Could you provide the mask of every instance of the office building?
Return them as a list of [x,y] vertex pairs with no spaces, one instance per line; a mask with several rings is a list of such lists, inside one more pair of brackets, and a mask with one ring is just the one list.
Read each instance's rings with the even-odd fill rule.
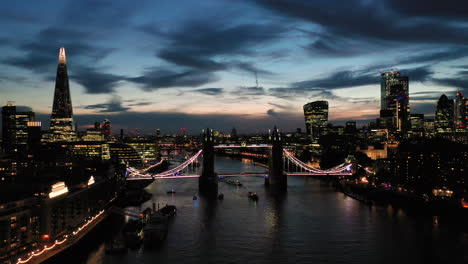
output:
[[393,132],[394,131],[405,134],[409,127],[409,115],[410,111],[409,102],[409,81],[408,77],[400,75],[400,72],[396,71],[381,73],[381,112],[380,128],[386,128]]
[[6,106],[2,107],[2,140],[4,151],[7,156],[16,157],[23,156],[27,153],[28,139],[28,122],[34,120],[35,116],[34,112],[30,111],[18,112],[16,106],[13,102],[8,102]]
[[319,139],[321,135],[327,134],[328,128],[328,101],[315,101],[304,105],[303,107],[304,111],[306,131],[309,136],[311,140],[312,144],[318,144]]
[[453,133],[454,121],[454,106],[453,101],[448,99],[448,97],[444,94],[442,94],[438,101],[435,116],[435,131],[438,136],[447,137],[451,137]]

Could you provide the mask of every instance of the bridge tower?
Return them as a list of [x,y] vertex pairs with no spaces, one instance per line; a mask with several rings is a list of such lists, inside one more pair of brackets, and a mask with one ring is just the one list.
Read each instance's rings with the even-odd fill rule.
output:
[[272,132],[270,132],[269,138],[272,145],[271,147],[269,161],[269,170],[268,179],[265,179],[265,184],[269,185],[275,189],[282,190],[286,190],[287,186],[287,175],[283,171],[283,147],[282,142],[281,135],[278,130],[275,126]]
[[218,190],[218,179],[217,175],[214,170],[214,159],[215,155],[214,148],[214,138],[212,129],[207,128],[202,134],[202,141],[203,147],[202,145],[203,154],[202,171],[199,180],[199,192],[204,195],[208,196],[212,196],[216,197]]

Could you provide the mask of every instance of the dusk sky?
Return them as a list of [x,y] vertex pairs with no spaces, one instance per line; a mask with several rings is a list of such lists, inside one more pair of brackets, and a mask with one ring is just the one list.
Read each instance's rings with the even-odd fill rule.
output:
[[[453,99],[456,90],[468,92],[468,2],[455,0],[335,0],[294,1],[268,0],[129,1],[125,0],[101,1],[42,1],[4,1],[0,10],[0,100],[3,106],[8,101],[16,101],[16,105],[32,107],[47,130],[52,103],[59,47],[66,48],[74,117],[81,129],[97,120],[109,118],[115,128],[138,128],[147,133],[159,127],[163,133],[176,131],[183,126],[191,133],[197,133],[204,126],[228,132],[234,126],[241,132],[264,131],[276,125],[286,132],[304,126],[302,106],[309,101],[329,100],[331,122],[337,124],[353,119],[364,123],[378,116],[380,104],[380,72],[397,69],[410,78],[410,112],[434,115],[436,101],[443,92]],[[259,78],[256,87],[255,72]]]

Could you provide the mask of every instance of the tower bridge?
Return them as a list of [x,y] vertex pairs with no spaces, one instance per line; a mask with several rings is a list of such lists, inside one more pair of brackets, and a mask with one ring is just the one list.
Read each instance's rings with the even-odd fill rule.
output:
[[[298,159],[290,150],[283,148],[282,144],[281,135],[275,127],[269,137],[270,144],[236,145],[226,145],[228,144],[215,145],[213,132],[210,128],[203,131],[202,138],[202,149],[198,150],[194,155],[174,168],[158,173],[148,173],[148,168],[140,170],[131,167],[127,168],[128,180],[132,181],[137,180],[160,179],[176,179],[199,178],[199,189],[201,194],[213,195],[217,194],[218,186],[218,179],[228,177],[263,177],[265,180],[265,184],[275,189],[282,190],[287,189],[287,176],[351,176],[352,164],[348,163],[344,163],[332,168],[324,170],[312,167]],[[268,172],[262,173],[237,173],[233,172],[218,175],[215,171],[215,162],[214,160],[216,148],[242,148],[264,148],[268,150]],[[200,175],[191,173],[189,168],[201,158],[202,156],[202,167]]]

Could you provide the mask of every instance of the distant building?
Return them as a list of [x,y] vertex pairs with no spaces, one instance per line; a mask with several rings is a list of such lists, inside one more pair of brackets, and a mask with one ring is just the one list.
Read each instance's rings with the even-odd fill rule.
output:
[[429,138],[431,138],[435,136],[435,120],[433,119],[424,119],[424,137]]
[[467,121],[467,113],[468,99],[464,97],[462,92],[457,92],[456,95],[454,102],[454,122],[455,128],[465,128],[467,124],[466,119]]
[[68,76],[66,61],[65,48],[60,48],[57,72],[53,105],[50,123],[50,133],[51,131],[50,141],[70,141],[75,139],[75,130],[73,124],[73,115]]
[[435,116],[435,131],[438,136],[448,137],[452,136],[454,124],[454,113],[453,109],[454,109],[453,101],[449,100],[445,94],[442,94],[438,101]]
[[404,134],[409,128],[409,115],[410,111],[409,104],[409,79],[405,76],[401,76],[399,71],[381,73],[381,108],[379,124],[379,128],[386,128],[392,131],[397,131]]
[[421,136],[421,138],[424,134],[424,114],[411,114],[410,116],[410,120],[411,134],[414,136]]
[[25,155],[27,151],[28,141],[28,122],[34,120],[35,116],[34,112],[30,111],[24,112],[17,112],[14,102],[8,102],[6,106],[2,107],[2,141],[4,150],[7,156],[12,156],[16,157],[19,155]]
[[231,137],[235,137],[233,138],[237,137],[238,133],[237,135],[237,131],[236,128],[232,128],[231,133]]
[[41,122],[39,121],[28,121],[27,124],[28,144],[27,142],[28,148],[28,156],[33,159],[38,153],[40,147],[42,134],[41,127]]
[[351,135],[355,135],[357,133],[356,122],[354,121],[348,121],[345,123],[344,134]]
[[111,128],[111,124],[109,120],[109,119],[106,118],[101,125],[101,129],[106,140],[111,140],[112,138]]
[[327,134],[328,128],[328,101],[314,101],[303,106],[304,111],[306,131],[309,136],[311,140],[312,144],[318,144],[319,139],[321,135]]

